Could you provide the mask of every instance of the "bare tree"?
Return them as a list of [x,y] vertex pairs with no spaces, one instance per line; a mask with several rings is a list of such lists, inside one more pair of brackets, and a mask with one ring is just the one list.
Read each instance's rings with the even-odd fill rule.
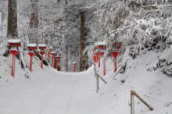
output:
[[82,10],[80,13],[80,71],[82,71],[86,69],[87,69],[88,63],[88,58],[85,54],[84,56],[84,51],[86,47],[86,43],[85,32],[86,34],[85,29],[85,14]]
[[31,0],[31,4],[32,10],[30,18],[30,25],[29,23],[30,27],[30,31],[29,42],[32,43],[37,43],[38,41],[37,37],[38,39],[38,27],[39,23],[38,14],[38,2],[40,1],[36,0]]
[[16,38],[18,36],[17,27],[17,1],[15,0],[8,0],[8,21],[7,36],[9,38]]

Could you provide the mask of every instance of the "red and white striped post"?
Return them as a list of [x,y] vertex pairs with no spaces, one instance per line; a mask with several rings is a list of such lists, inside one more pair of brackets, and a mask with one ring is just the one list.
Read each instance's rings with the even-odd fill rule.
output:
[[97,45],[94,49],[94,54],[97,54],[98,63],[98,67],[100,67],[101,64],[100,57],[104,55],[104,51],[106,50],[106,45]]
[[101,57],[104,56],[104,52],[99,52],[95,53],[98,55],[98,65],[100,68],[101,64]]
[[34,52],[28,52],[29,58],[29,69],[31,73],[33,71],[32,67],[33,61],[33,56],[35,56]]
[[75,62],[73,62],[72,65],[72,71],[75,72],[76,72],[77,67],[77,63]]
[[122,42],[115,42],[111,45],[113,45],[113,50],[115,50],[111,52],[111,55],[113,59],[114,64],[114,68],[113,72],[116,72],[117,70],[117,66],[118,68],[117,64],[117,60],[119,55],[120,55],[120,51],[122,47]]
[[29,61],[29,69],[31,73],[33,70],[32,66],[33,62],[33,58],[35,55],[35,53],[33,51],[37,49],[37,48],[36,44],[28,44],[28,48],[29,52],[28,51]]
[[103,61],[103,74],[105,77],[106,73],[106,61]]
[[12,60],[10,61],[12,61],[11,68],[11,76],[14,77],[15,77],[15,65],[16,57],[19,53],[18,49],[17,51],[18,47],[22,46],[21,45],[21,41],[18,39],[13,39],[8,41],[8,46],[11,48],[9,52],[11,56]]
[[16,55],[20,54],[19,53],[19,51],[15,50],[10,50],[10,53],[12,57],[12,63],[11,68],[12,66],[11,72],[11,76],[14,77],[15,77],[15,60],[16,62],[15,58],[16,60]]
[[[104,52],[96,52],[95,54],[94,52],[93,59],[93,60],[95,64],[98,63],[98,67],[100,67],[101,63],[101,57],[104,56]],[[106,64],[104,60],[103,65],[103,75],[106,75]]]
[[118,68],[117,63],[117,56],[119,56],[120,52],[116,51],[112,52],[111,51],[111,55],[113,59],[114,64],[114,68],[113,72],[116,72],[117,70],[117,66]]
[[60,61],[61,57],[60,56],[56,56],[55,59],[55,63],[54,68],[58,70],[60,70],[61,65],[60,67]]
[[97,54],[94,54],[92,60],[93,58],[93,62],[96,64],[98,62],[98,58]]
[[56,53],[55,52],[51,52],[51,58],[52,56],[51,61],[52,62],[51,65],[53,68],[55,64],[55,59]]

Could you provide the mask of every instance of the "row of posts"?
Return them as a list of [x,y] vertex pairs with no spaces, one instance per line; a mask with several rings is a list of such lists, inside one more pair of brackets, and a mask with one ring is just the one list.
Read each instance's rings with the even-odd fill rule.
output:
[[[106,49],[107,48],[106,45],[99,45],[95,46],[95,47],[93,51],[93,59],[92,57],[94,64],[98,65],[98,68],[102,67],[100,66],[103,65],[103,74],[105,77],[106,73],[106,61],[103,62],[103,64],[101,64],[101,58],[105,55]],[[118,55],[119,57],[121,53],[122,43],[120,42],[115,42],[114,44],[113,42],[113,47],[111,48],[113,48],[111,52],[110,53],[111,58],[112,56],[113,64],[113,72],[116,72],[118,67],[118,61],[117,63],[118,59]]]
[[[49,61],[51,61],[51,66],[59,71],[61,70],[60,61],[61,61],[61,57],[57,55],[57,53],[50,49],[44,44],[39,44],[38,46],[35,44],[28,44],[27,48],[28,48],[29,63],[28,66],[31,73],[33,70],[32,63],[33,65],[33,57],[36,56],[35,53],[37,50],[40,56],[41,54],[41,59],[40,66],[43,70],[44,64],[44,57],[47,56]],[[20,54],[19,49],[20,46],[21,48],[21,41],[16,39],[17,40],[9,40],[8,43],[8,47],[10,47],[10,52],[9,52],[12,58],[11,76],[15,77],[15,60],[16,56]],[[105,54],[106,49],[106,45],[96,45],[93,51],[93,61],[96,65],[97,63],[99,68],[101,65],[101,60],[100,60]],[[113,43],[113,45],[114,48],[110,53],[111,58],[112,56],[113,63],[114,69],[113,67],[113,72],[116,72],[118,67],[117,62],[118,56],[122,53],[120,52],[122,44],[123,43],[117,42]],[[75,72],[77,71],[77,64],[75,61],[72,65],[72,71]],[[106,75],[106,62],[103,62],[103,75]],[[45,51],[48,50],[48,52]]]
[[[48,49],[48,47],[44,44],[39,44],[38,46],[35,44],[28,44],[27,48],[28,52],[27,55],[28,53],[29,58],[28,67],[31,73],[33,70],[33,66],[32,68],[33,60],[34,56],[36,56],[35,52],[38,52],[40,56],[40,68],[43,69],[44,67],[44,63],[45,57],[47,57],[49,62],[50,60],[51,62],[51,67],[53,67],[53,68],[58,70],[59,72],[61,69],[61,65],[60,67],[61,61],[61,57],[55,52],[51,49]],[[14,77],[15,77],[15,71],[16,67],[15,69],[16,55],[17,57],[20,53],[19,49],[21,46],[21,41],[17,39],[9,40],[8,42],[8,46],[10,50],[9,49],[9,53],[11,56],[11,76]],[[77,71],[77,63],[73,63],[72,66],[72,71],[75,72]],[[48,52],[46,51],[48,50]]]

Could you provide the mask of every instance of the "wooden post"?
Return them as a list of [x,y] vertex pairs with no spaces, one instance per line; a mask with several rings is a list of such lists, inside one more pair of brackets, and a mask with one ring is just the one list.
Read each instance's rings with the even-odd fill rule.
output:
[[11,76],[14,77],[15,77],[15,56],[16,55],[12,54],[12,63]]
[[76,72],[77,67],[77,63],[73,63],[72,68],[73,70],[71,71]]
[[54,63],[55,59],[54,61],[54,55],[52,55],[52,62],[51,66],[54,67]]
[[131,104],[130,108],[131,106],[130,112],[131,110],[131,114],[134,114],[134,98],[133,94],[130,94],[130,106]]
[[98,93],[100,88],[99,83],[100,79],[103,83],[107,84],[107,81],[102,78],[97,72],[96,69],[96,65],[94,63],[94,73],[96,80],[96,92]]
[[29,69],[31,73],[32,71],[32,64],[33,56],[30,56]]
[[99,59],[98,64],[99,69],[101,65],[101,59]]
[[41,64],[40,66],[43,70],[43,55],[41,55]]
[[103,74],[105,77],[106,73],[106,62],[104,58],[103,63]]
[[86,46],[86,42],[85,33],[86,35],[85,26],[85,13],[86,12],[82,11],[80,13],[80,71],[82,71],[86,69],[88,62],[88,56],[84,55],[84,50]]
[[130,91],[130,95],[131,109],[131,114],[134,114],[134,96],[138,98],[145,106],[147,106],[150,111],[153,111],[154,110],[153,107],[152,107],[143,99],[134,91],[132,90]]
[[117,57],[115,57],[113,58],[114,66],[114,72],[118,71],[117,70]]
[[18,36],[17,27],[17,0],[8,0],[8,22],[7,33],[7,37],[12,38],[10,37],[15,38]]

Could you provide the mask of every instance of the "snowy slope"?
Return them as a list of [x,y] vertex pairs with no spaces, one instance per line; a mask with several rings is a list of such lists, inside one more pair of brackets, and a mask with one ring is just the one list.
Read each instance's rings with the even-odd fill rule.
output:
[[[89,114],[126,114],[130,114],[129,99],[129,94],[131,89],[139,93],[141,97],[145,99],[150,105],[154,107],[155,111],[151,112],[143,105],[138,101],[135,103],[136,113],[143,114],[172,114],[172,93],[171,91],[172,79],[165,76],[158,71],[156,72],[149,72],[145,69],[152,66],[156,61],[155,61],[160,54],[155,53],[151,52],[135,60],[131,60],[129,63],[126,74],[120,74],[115,77],[111,75],[112,79],[107,81],[109,82],[106,85],[102,84],[100,92],[97,95],[96,90],[96,82],[92,68],[85,72],[79,73],[71,73],[57,72],[52,69],[47,67],[43,70],[37,68],[31,75],[31,79],[25,79],[23,75],[19,72],[15,79],[8,78],[6,81],[0,79],[0,92],[1,90],[0,99],[0,114]],[[123,79],[124,83],[121,82]]]

